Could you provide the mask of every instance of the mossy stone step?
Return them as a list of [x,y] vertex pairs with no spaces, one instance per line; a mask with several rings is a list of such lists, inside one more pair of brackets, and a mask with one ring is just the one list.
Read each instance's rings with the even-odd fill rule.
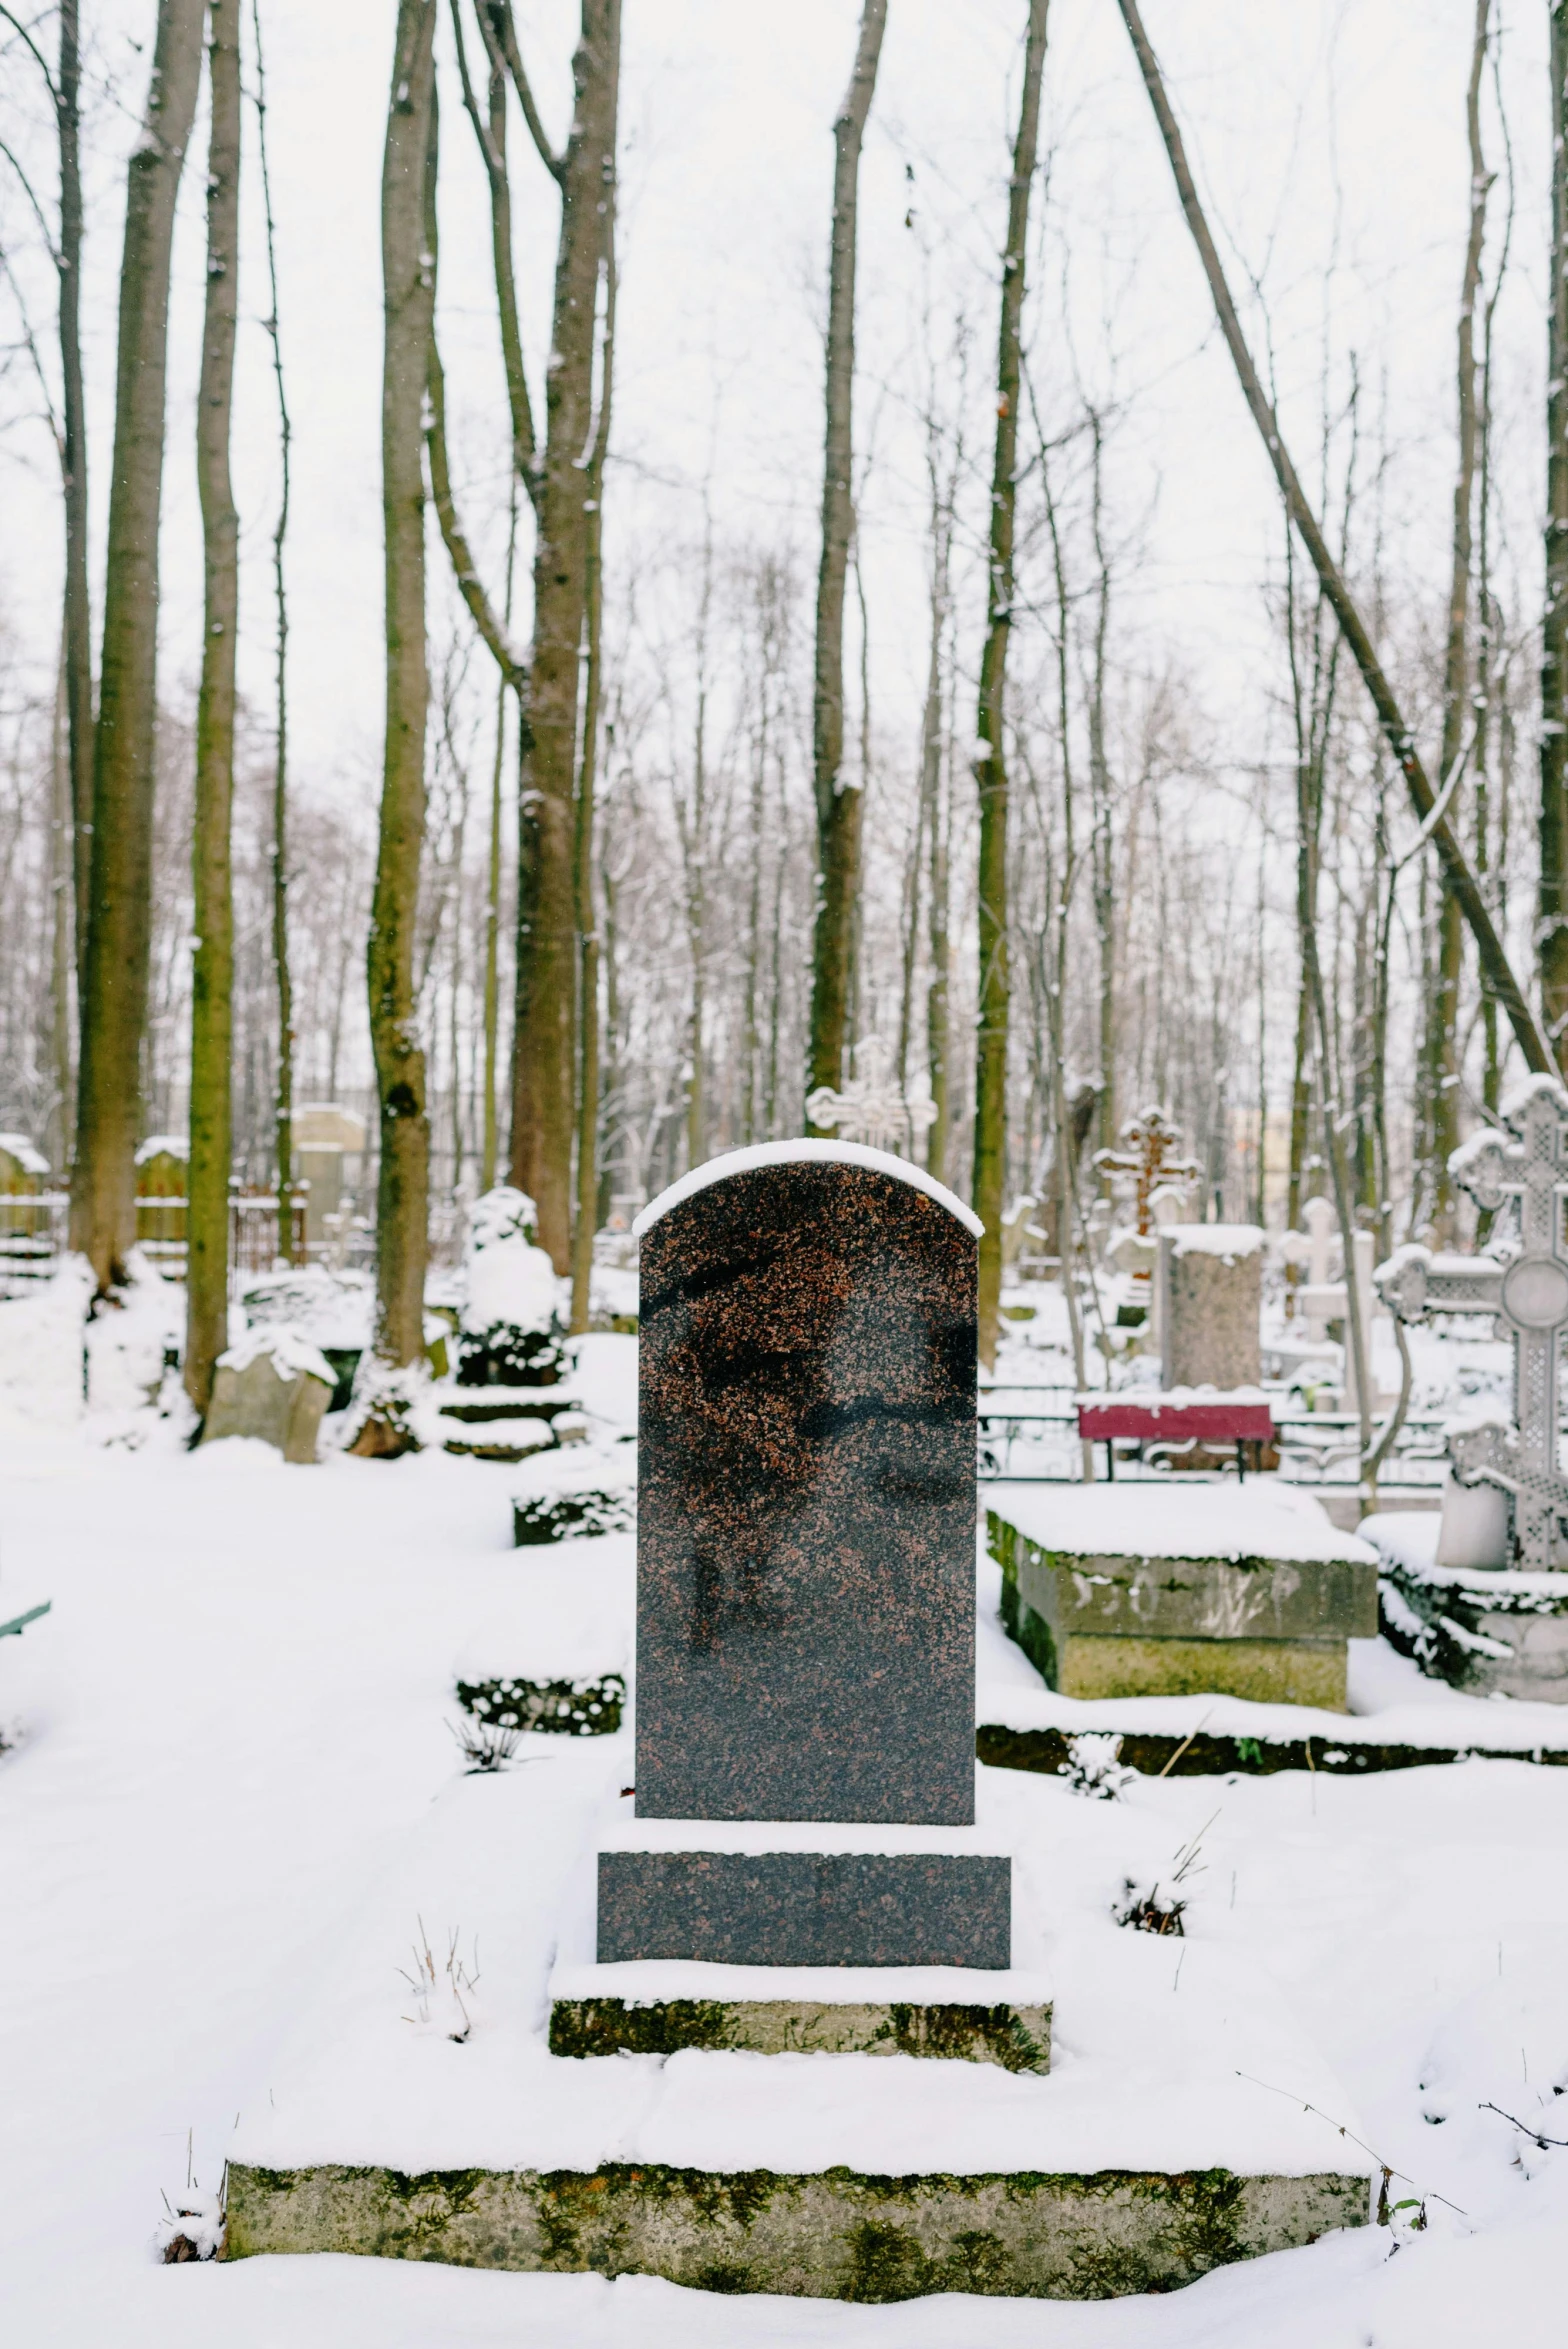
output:
[[416,2173],[332,2164],[278,2171],[236,2162],[228,2171],[226,2258],[285,2253],[347,2253],[527,2272],[649,2274],[695,2288],[886,2304],[944,2292],[1089,2300],[1174,2290],[1223,2264],[1303,2246],[1332,2231],[1367,2224],[1371,2198],[1365,2174],[1241,2176],[1224,2169],[1178,2174],[1128,2172],[873,2176],[838,2167],[821,2173],[713,2172],[651,2164],[606,2164],[590,2172],[468,2169]]
[[668,2055],[685,2049],[740,2050],[770,2054],[794,2052],[892,2054],[993,2064],[1010,2071],[1046,2074],[1050,2066],[1050,2005],[836,2002],[784,1998],[768,2000],[683,1999],[634,2001],[611,1997],[557,1998],[552,2005],[549,2044],[552,2055],[571,2058],[606,2056],[623,2052]]

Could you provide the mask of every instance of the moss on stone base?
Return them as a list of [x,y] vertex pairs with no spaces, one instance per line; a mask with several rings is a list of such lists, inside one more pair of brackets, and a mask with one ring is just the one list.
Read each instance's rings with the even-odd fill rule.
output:
[[558,2273],[649,2274],[701,2289],[889,2303],[945,2291],[1084,2300],[1173,2289],[1222,2264],[1310,2243],[1326,2232],[1367,2223],[1370,2193],[1365,2176],[1240,2177],[1223,2170],[1171,2175],[1134,2173],[866,2176],[841,2168],[819,2174],[723,2173],[614,2163],[590,2173],[460,2170],[411,2175],[384,2168],[329,2165],[285,2171],[230,2165],[226,2256],[329,2252],[434,2260],[472,2267]]
[[1340,1713],[1348,1710],[1348,1651],[1345,1639],[1306,1641],[1235,1638],[1160,1638],[1056,1632],[1020,1592],[1017,1569],[1028,1548],[1015,1530],[993,1512],[990,1519],[991,1548],[1003,1568],[1000,1613],[1005,1627],[1051,1688],[1076,1699],[1095,1700],[1156,1695],[1225,1694],[1261,1702],[1298,1704]]
[[1288,1703],[1341,1713],[1348,1710],[1346,1641],[1316,1643],[1257,1640],[1195,1640],[1069,1636],[1057,1641],[1057,1676],[1053,1684],[1065,1696],[1088,1700],[1157,1695],[1222,1694],[1268,1703]]
[[666,2055],[684,2049],[736,2049],[769,2054],[793,2052],[894,2054],[988,2063],[1013,2071],[1043,2074],[1050,2070],[1050,2006],[860,2003],[789,2000],[664,2000],[636,2003],[614,1998],[558,1999],[552,2006],[549,2043],[553,2055],[580,2059],[626,2052]]

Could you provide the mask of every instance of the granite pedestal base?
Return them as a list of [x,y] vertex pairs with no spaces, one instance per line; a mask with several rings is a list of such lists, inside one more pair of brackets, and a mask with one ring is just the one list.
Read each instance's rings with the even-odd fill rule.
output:
[[951,1851],[642,1849],[601,1850],[598,1860],[597,1946],[600,1963],[675,1960],[754,1966],[1006,1968],[1010,1962],[1011,1861],[1003,1855]]
[[1377,1634],[1376,1557],[1366,1544],[1222,1487],[1200,1493],[1112,1495],[1108,1486],[993,1506],[988,1513],[988,1545],[1003,1569],[1002,1620],[1052,1688],[1079,1699],[1215,1693],[1345,1711],[1348,1640]]

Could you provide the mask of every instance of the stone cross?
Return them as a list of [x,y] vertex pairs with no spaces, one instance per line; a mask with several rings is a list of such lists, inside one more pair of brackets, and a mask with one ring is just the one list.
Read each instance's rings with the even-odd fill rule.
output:
[[1329,1276],[1333,1235],[1338,1226],[1334,1206],[1320,1194],[1307,1201],[1301,1215],[1306,1228],[1308,1280],[1296,1290],[1295,1303],[1306,1318],[1310,1340],[1316,1344],[1325,1339],[1330,1320],[1344,1322],[1344,1393],[1346,1410],[1359,1410],[1357,1365],[1350,1339],[1347,1284],[1354,1271],[1364,1341],[1370,1361],[1375,1292],[1373,1287],[1375,1243],[1372,1232],[1359,1229],[1352,1233],[1343,1274],[1337,1281]]
[[881,1037],[870,1036],[853,1047],[855,1075],[840,1091],[824,1085],[814,1090],[805,1103],[807,1117],[816,1128],[834,1130],[842,1139],[882,1150],[913,1149],[937,1117],[937,1104],[929,1098],[909,1098],[903,1093],[893,1075],[889,1048]]
[[1106,1174],[1131,1173],[1135,1180],[1136,1230],[1139,1237],[1149,1237],[1151,1221],[1150,1194],[1158,1186],[1181,1178],[1190,1184],[1200,1171],[1196,1161],[1178,1158],[1180,1131],[1169,1124],[1158,1107],[1151,1107],[1122,1126],[1120,1150],[1102,1149],[1095,1154],[1094,1165]]
[[1450,1438],[1450,1457],[1458,1480],[1500,1485],[1512,1498],[1515,1543],[1525,1571],[1546,1571],[1560,1565],[1561,1529],[1568,1512],[1568,1488],[1561,1471],[1558,1429],[1559,1340],[1568,1320],[1568,1250],[1564,1249],[1562,1202],[1568,1191],[1568,1095],[1555,1079],[1533,1077],[1503,1107],[1510,1139],[1488,1128],[1450,1156],[1450,1173],[1484,1208],[1493,1212],[1511,1197],[1519,1200],[1519,1245],[1512,1257],[1436,1255],[1421,1247],[1401,1248],[1374,1276],[1384,1300],[1403,1321],[1418,1321],[1432,1310],[1493,1311],[1511,1332],[1515,1343],[1514,1429],[1479,1426]]
[[1007,1963],[1007,1861],[865,1843],[831,1857],[751,1839],[742,1855],[697,1823],[676,1833],[657,1822],[808,1822],[962,1828],[974,1822],[976,1219],[909,1162],[834,1142],[771,1144],[695,1170],[641,1216],[635,1819],[642,1846],[600,1853],[600,1960],[723,1955],[740,1963]]

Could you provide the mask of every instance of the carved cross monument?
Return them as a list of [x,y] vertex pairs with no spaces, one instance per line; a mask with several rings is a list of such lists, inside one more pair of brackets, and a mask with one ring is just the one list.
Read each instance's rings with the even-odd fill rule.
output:
[[1157,1186],[1175,1181],[1191,1182],[1200,1171],[1196,1161],[1179,1158],[1180,1132],[1168,1123],[1159,1107],[1151,1107],[1122,1126],[1120,1150],[1103,1149],[1095,1154],[1094,1165],[1107,1175],[1130,1172],[1135,1178],[1136,1228],[1139,1237],[1148,1237],[1151,1229],[1150,1195]]
[[856,1075],[839,1090],[819,1086],[806,1100],[806,1113],[814,1127],[834,1130],[840,1139],[884,1150],[915,1149],[938,1114],[934,1100],[905,1096],[892,1073],[889,1048],[879,1036],[865,1038],[852,1050]]
[[1515,1341],[1514,1430],[1485,1425],[1450,1437],[1450,1458],[1461,1483],[1493,1482],[1511,1495],[1515,1542],[1522,1569],[1540,1572],[1560,1566],[1561,1530],[1568,1513],[1568,1485],[1561,1472],[1558,1431],[1559,1341],[1568,1320],[1568,1252],[1564,1246],[1562,1201],[1568,1194],[1568,1094],[1555,1079],[1536,1076],[1509,1099],[1503,1113],[1513,1141],[1490,1129],[1472,1138],[1448,1161],[1453,1178],[1486,1209],[1494,1211],[1512,1196],[1519,1200],[1519,1245],[1512,1257],[1435,1255],[1419,1246],[1400,1249],[1374,1276],[1383,1298],[1400,1319],[1411,1323],[1434,1310],[1494,1311]]

